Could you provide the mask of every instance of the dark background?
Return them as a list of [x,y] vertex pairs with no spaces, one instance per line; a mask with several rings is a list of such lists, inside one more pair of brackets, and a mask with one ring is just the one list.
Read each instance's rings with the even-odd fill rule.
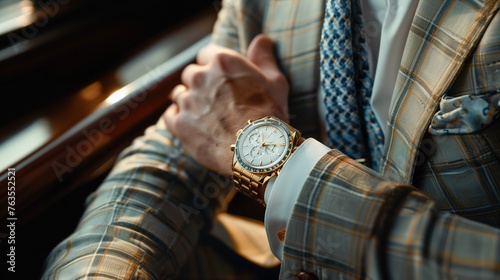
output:
[[[139,1],[121,0],[38,0],[33,2],[37,8],[39,19],[33,24],[6,34],[0,34],[0,72],[0,91],[3,99],[4,109],[0,111],[0,119],[4,123],[17,118],[21,115],[84,86],[113,68],[142,44],[160,34],[171,26],[204,10],[211,9],[216,13],[217,0],[187,0],[179,1],[143,0]],[[20,52],[21,48],[12,42],[24,44],[28,50]],[[19,2],[1,0],[0,6],[10,2]]]
[[[136,1],[94,0],[82,0],[46,1],[33,1],[40,19],[32,24],[5,34],[0,34],[0,91],[3,107],[0,111],[0,126],[4,132],[6,128],[12,128],[18,122],[35,114],[39,108],[48,106],[61,98],[73,94],[111,71],[128,59],[132,58],[148,45],[182,22],[198,16],[201,12],[217,13],[219,1],[185,0],[181,1],[149,0]],[[4,260],[0,266],[1,279],[39,279],[43,263],[49,251],[73,230],[83,210],[84,200],[99,184],[108,172],[104,173],[74,189],[48,208],[33,214],[29,222],[16,227],[16,274],[6,272],[8,265]],[[5,236],[0,236],[0,251],[4,259],[8,251]],[[1,0],[0,9],[4,8],[11,1]],[[22,184],[22,178],[16,178],[16,184]],[[15,43],[21,43],[25,49],[21,50]],[[55,193],[65,186],[61,186],[54,190]]]

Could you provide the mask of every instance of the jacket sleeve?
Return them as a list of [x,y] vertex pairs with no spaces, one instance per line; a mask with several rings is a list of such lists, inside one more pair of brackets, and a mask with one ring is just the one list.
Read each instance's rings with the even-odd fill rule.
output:
[[[200,234],[211,226],[216,211],[228,193],[233,188],[230,179],[220,176],[203,168],[183,153],[182,147],[164,125],[161,119],[157,124],[148,128],[144,135],[135,140],[133,144],[121,153],[112,171],[98,189],[89,197],[85,212],[75,232],[56,246],[47,258],[42,279],[81,279],[88,276],[118,279],[169,279],[175,277],[197,244]],[[212,33],[212,42],[244,53],[251,39],[260,32],[260,25],[256,17],[251,18],[248,13],[259,13],[251,7],[253,1],[222,1],[222,6],[213,5],[218,9],[218,18]],[[250,7],[243,14],[241,7]],[[240,26],[241,20],[247,23]]]
[[118,279],[163,279],[175,277],[197,243],[201,231],[210,226],[215,210],[232,185],[228,178],[221,177],[202,168],[190,158],[186,156],[176,140],[166,128],[161,119],[157,124],[148,128],[143,136],[139,137],[126,149],[120,155],[112,171],[96,191],[87,200],[86,210],[74,232],[54,248],[48,257],[42,279],[82,279],[88,277],[98,277]]
[[283,279],[293,278],[300,270],[313,274],[322,279],[500,279],[500,229],[463,218],[457,215],[439,212],[432,200],[412,186],[386,180],[377,173],[354,161],[336,150],[332,150],[320,160],[308,178],[299,197],[286,231],[281,275]]

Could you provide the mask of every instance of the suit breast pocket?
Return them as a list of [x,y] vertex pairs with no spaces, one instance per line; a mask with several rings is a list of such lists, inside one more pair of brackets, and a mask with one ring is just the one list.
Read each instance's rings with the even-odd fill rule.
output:
[[477,95],[472,94],[455,97],[445,96],[441,99],[439,110],[434,116],[428,130],[429,134],[438,135],[463,134],[474,133],[487,127],[493,123],[499,117],[500,109],[500,93],[491,93],[487,94]]
[[417,162],[413,184],[434,199],[440,211],[451,212],[481,222],[500,227],[500,121],[497,117],[486,125],[476,131],[466,133],[462,130],[456,133],[445,133],[437,134],[427,133],[422,142],[422,147],[426,152]]

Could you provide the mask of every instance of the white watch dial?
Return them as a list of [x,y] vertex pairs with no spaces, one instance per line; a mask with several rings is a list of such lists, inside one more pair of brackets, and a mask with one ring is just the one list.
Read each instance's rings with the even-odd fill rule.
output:
[[269,172],[275,169],[281,165],[286,157],[290,152],[291,148],[291,135],[287,128],[281,123],[272,119],[263,119],[255,122],[245,128],[239,135],[235,151],[239,162],[245,168],[253,172]]

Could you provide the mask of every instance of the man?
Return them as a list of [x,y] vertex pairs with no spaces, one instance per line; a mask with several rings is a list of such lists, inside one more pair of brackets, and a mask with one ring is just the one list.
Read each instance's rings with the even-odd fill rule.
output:
[[[218,278],[243,272],[232,254],[223,250],[214,236],[238,232],[229,239],[219,239],[229,246],[242,245],[239,239],[252,240],[238,220],[217,211],[233,188],[226,178],[231,177],[239,190],[266,206],[265,226],[271,250],[280,261],[280,278],[362,279],[498,279],[500,271],[500,141],[498,117],[500,81],[498,62],[500,51],[498,1],[387,1],[379,36],[366,36],[374,91],[370,100],[383,132],[383,148],[380,159],[374,146],[378,139],[362,134],[367,141],[362,160],[355,151],[351,159],[342,149],[321,144],[330,134],[329,119],[323,117],[334,104],[316,102],[316,92],[326,101],[328,88],[320,85],[328,73],[319,71],[325,62],[320,51],[322,27],[338,19],[324,21],[323,1],[225,1],[214,31],[213,44],[199,53],[197,63],[187,67],[173,98],[176,103],[169,107],[161,120],[122,154],[113,171],[93,197],[76,232],[56,248],[48,259],[44,278],[75,279],[81,277],[106,276],[119,279]],[[265,255],[265,249],[248,246],[234,251],[253,262],[271,267],[276,263]],[[365,30],[369,30],[369,15],[376,21],[376,1],[365,1],[363,5]],[[387,98],[387,86],[390,90],[390,107],[376,98]],[[280,161],[279,174],[265,172]],[[253,258],[249,250],[259,253],[260,259]],[[391,75],[394,63],[396,59],[397,73]],[[394,20],[399,26],[389,25]]]

